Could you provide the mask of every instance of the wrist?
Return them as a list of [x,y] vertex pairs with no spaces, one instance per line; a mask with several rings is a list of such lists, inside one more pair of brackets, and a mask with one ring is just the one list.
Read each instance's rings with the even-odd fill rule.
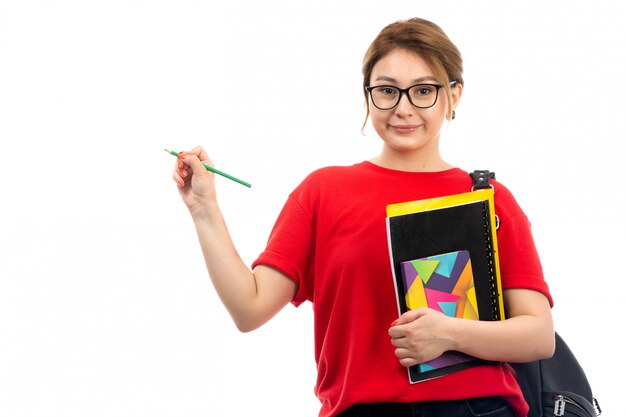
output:
[[464,332],[463,327],[464,322],[463,321],[467,319],[452,317],[448,317],[447,323],[445,331],[445,336],[450,344],[449,350],[462,351],[464,350],[463,341],[462,342]]
[[188,207],[189,212],[194,222],[195,223],[212,218],[213,218],[217,215],[219,215],[220,211],[217,201],[205,200],[207,201],[199,201],[195,204]]

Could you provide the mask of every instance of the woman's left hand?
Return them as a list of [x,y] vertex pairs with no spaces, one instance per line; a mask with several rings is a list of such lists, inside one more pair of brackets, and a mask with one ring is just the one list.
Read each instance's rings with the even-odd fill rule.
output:
[[389,334],[391,337],[391,343],[396,347],[395,354],[399,359],[401,365],[407,367],[434,359],[441,355],[445,351],[453,349],[453,341],[445,336],[445,323],[453,318],[448,317],[438,311],[428,308],[419,308],[405,313],[395,322],[389,330]]

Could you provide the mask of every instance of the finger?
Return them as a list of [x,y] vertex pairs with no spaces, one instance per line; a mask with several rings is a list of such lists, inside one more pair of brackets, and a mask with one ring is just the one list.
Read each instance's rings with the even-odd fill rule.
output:
[[182,188],[183,187],[185,186],[185,182],[181,177],[177,171],[173,171],[172,177],[178,186]]
[[[192,153],[184,153],[182,160],[185,164],[189,166],[191,173],[199,178],[208,178],[210,174],[204,166],[203,163],[196,154]],[[189,177],[190,172],[185,169],[182,170],[185,171],[187,177]]]
[[403,358],[399,360],[400,364],[405,367],[410,367],[418,364],[422,362],[420,362],[412,358]]
[[419,309],[410,310],[404,313],[399,317],[398,321],[398,325],[410,323],[410,322],[414,321],[420,317],[424,316],[427,312],[428,308],[417,308]]
[[407,333],[407,330],[405,326],[399,324],[390,328],[389,327],[388,333],[392,338],[393,339],[400,339],[406,337]]
[[183,160],[185,152],[184,151],[180,151],[179,153],[178,151],[178,156],[175,165],[175,172],[180,172],[181,168],[182,169],[188,168],[188,165],[185,164]]
[[173,174],[173,177],[178,186],[182,188],[185,184],[185,179],[189,177],[189,173],[186,169],[190,167],[184,163],[181,159],[181,154],[185,153],[180,151]]
[[200,146],[197,146],[189,152],[198,156],[199,160],[210,165],[213,165],[212,162],[209,157],[205,150]]
[[391,340],[391,344],[397,348],[402,348],[406,347],[406,338],[404,337],[400,337],[398,338],[392,338]]
[[398,325],[399,319],[395,319],[390,325],[389,329],[391,330],[393,328]]
[[213,164],[205,150],[200,146],[197,146],[189,151],[184,151],[179,153],[179,157],[183,160],[184,160],[184,156],[189,155],[193,155],[197,156],[199,160],[203,163],[210,165],[214,165]]
[[409,350],[403,348],[399,348],[394,351],[395,356],[399,359],[400,364],[404,366],[411,366],[416,364],[421,363],[418,359],[413,356]]

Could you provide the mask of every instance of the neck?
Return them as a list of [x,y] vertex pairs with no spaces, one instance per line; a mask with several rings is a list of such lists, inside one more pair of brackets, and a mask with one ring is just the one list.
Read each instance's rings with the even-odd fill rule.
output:
[[370,162],[382,167],[395,170],[411,172],[434,172],[446,170],[454,167],[442,159],[439,153],[427,155],[409,154],[400,152],[396,152],[387,147],[383,147],[381,153],[370,160]]

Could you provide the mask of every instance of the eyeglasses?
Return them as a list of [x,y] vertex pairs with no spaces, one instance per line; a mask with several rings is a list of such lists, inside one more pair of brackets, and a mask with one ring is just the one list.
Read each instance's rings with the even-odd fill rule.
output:
[[[404,89],[394,86],[387,85],[375,86],[370,86],[364,87],[368,92],[375,107],[381,110],[390,110],[397,106],[401,99],[402,94],[406,94],[409,101],[414,107],[421,108],[430,108],[436,103],[438,96],[439,90],[444,85],[436,84],[417,84]],[[457,81],[453,81],[450,85],[454,85]]]

